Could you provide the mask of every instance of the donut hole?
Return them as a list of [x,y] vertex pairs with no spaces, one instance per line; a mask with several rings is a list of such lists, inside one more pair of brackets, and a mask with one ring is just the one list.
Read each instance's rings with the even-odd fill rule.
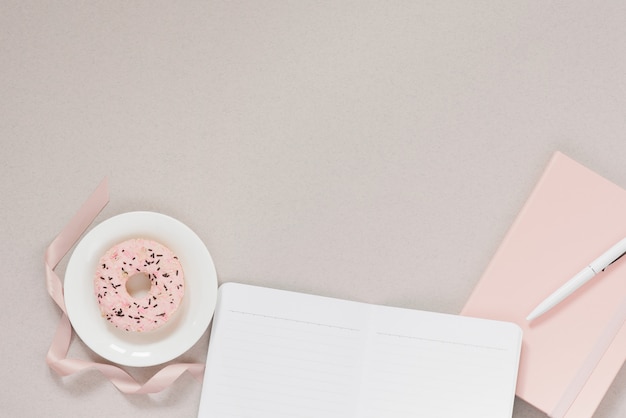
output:
[[151,288],[152,284],[150,278],[146,274],[142,273],[138,273],[128,278],[126,285],[126,289],[129,295],[134,298],[140,298],[148,294]]

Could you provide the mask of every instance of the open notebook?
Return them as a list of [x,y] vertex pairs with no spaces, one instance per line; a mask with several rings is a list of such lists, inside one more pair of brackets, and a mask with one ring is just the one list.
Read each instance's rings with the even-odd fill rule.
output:
[[289,418],[308,417],[340,418],[393,417],[435,417],[498,418],[511,417],[521,343],[521,329],[512,323],[374,305],[227,282],[221,286],[210,341],[199,413],[200,418],[219,417]]

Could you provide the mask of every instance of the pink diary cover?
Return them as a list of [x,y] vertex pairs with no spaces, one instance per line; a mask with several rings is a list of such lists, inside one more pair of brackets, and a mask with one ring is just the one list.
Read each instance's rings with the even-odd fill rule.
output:
[[514,322],[521,326],[524,334],[517,390],[518,396],[553,417],[582,418],[591,417],[626,358],[626,329],[623,325],[626,318],[626,257],[617,261],[552,310],[530,323],[524,319],[538,303],[614,244],[626,236],[626,191],[557,151],[553,157],[474,290],[461,314]]

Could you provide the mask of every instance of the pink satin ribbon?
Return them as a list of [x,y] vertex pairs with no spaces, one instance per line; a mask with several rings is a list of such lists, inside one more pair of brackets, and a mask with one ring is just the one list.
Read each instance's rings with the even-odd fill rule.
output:
[[46,283],[49,294],[63,312],[61,319],[46,357],[47,365],[61,376],[68,376],[90,368],[98,370],[112,382],[121,392],[129,394],[143,394],[159,392],[168,387],[186,371],[201,382],[204,371],[204,363],[181,363],[167,365],[142,385],[120,367],[114,365],[69,358],[67,356],[71,341],[72,327],[66,312],[63,293],[63,286],[60,279],[54,270],[58,264],[109,201],[108,183],[105,178],[66,226],[53,241],[45,251],[45,261]]

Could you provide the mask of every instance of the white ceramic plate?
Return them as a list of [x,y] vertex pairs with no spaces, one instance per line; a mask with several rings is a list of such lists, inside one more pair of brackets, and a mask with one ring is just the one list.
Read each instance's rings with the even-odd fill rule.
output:
[[[176,219],[155,212],[129,212],[108,219],[93,228],[77,245],[68,263],[64,281],[64,291],[67,314],[77,334],[94,352],[108,360],[126,366],[141,367],[157,365],[172,360],[187,351],[205,332],[213,315],[217,294],[217,277],[213,261],[203,242],[191,229]],[[179,309],[169,322],[157,330],[141,333],[128,332],[117,328],[104,319],[101,315],[94,292],[93,279],[99,259],[112,246],[130,238],[143,238],[155,240],[170,248],[179,258],[184,272],[186,291]]]

